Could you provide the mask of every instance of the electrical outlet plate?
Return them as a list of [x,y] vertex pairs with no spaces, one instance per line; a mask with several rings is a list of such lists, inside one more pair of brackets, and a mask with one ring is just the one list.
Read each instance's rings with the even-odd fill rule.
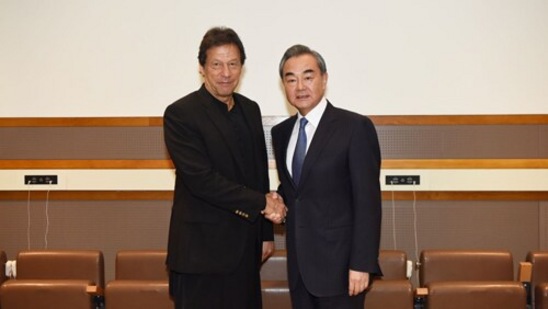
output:
[[54,185],[58,184],[58,176],[56,175],[25,175],[24,178],[24,184],[27,185]]
[[385,178],[385,184],[388,185],[420,185],[420,176],[418,175],[386,175]]

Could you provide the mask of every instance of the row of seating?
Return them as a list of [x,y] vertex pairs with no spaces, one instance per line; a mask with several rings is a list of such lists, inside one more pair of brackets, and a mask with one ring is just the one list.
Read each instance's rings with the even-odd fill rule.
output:
[[[117,253],[115,265],[115,278],[105,285],[104,274],[104,259],[101,251],[93,250],[64,250],[62,251],[23,251],[18,254],[16,261],[16,278],[2,278],[3,282],[0,288],[0,308],[5,309],[39,308],[44,309],[95,309],[99,308],[116,309],[131,309],[147,308],[172,309],[174,305],[168,294],[168,275],[165,265],[166,252],[161,250],[121,251]],[[2,266],[6,263],[6,254],[1,251]]]
[[[418,266],[419,272],[418,287],[414,288],[407,277],[407,257],[404,251],[381,250],[379,260],[384,277],[374,279],[367,293],[365,309],[402,309],[421,308],[434,309],[489,308],[522,309],[527,308],[548,309],[548,252],[529,252],[525,261],[520,263],[520,274],[514,279],[514,266],[512,254],[508,251],[422,250]],[[264,309],[280,309],[291,308],[285,265],[285,251],[279,251],[266,262],[261,271]]]
[[[525,308],[528,303],[536,309],[548,309],[548,252],[530,252],[521,264],[521,272],[517,279],[514,278],[512,255],[506,251],[469,251],[425,250],[421,253],[419,272],[419,287],[414,289],[407,276],[407,257],[404,251],[382,250],[379,259],[384,276],[373,280],[366,298],[366,308],[400,309],[425,308],[429,309],[476,308]],[[21,251],[17,257],[17,278],[0,277],[0,309],[18,308],[71,309],[104,307],[108,309],[125,308],[174,308],[168,293],[168,276],[165,266],[165,250],[118,251],[115,264],[115,278],[105,285],[103,271],[103,254],[99,251]],[[291,308],[287,279],[285,251],[277,251],[261,268],[263,303],[265,309],[278,309]],[[0,251],[0,262],[4,265],[7,259],[5,253]]]

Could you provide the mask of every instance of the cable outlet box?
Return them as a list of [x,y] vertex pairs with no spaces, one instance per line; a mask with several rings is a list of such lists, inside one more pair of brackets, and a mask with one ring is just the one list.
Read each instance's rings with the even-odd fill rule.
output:
[[25,175],[24,178],[24,184],[29,185],[53,185],[58,184],[58,176],[56,175]]

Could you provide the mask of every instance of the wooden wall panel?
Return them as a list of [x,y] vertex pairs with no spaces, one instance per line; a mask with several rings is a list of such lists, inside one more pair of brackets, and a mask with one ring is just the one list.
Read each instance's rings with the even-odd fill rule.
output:
[[[166,247],[172,191],[31,191],[13,191],[4,191],[0,189],[0,243],[10,259],[15,258],[17,252],[28,248],[28,235],[31,239],[30,248],[41,248],[45,247],[46,207],[49,218],[48,248],[98,248],[105,252],[106,274],[107,280],[113,279],[114,254],[120,249],[162,249]],[[548,249],[548,191],[527,192],[433,191],[409,192],[383,192],[382,248],[405,250],[411,260],[415,260],[415,253],[427,248],[487,248],[511,250],[516,261],[523,259],[527,250]],[[475,115],[471,116],[370,116],[377,127],[383,153],[383,168],[392,169],[548,169],[548,115]],[[113,117],[109,118],[0,118],[0,169],[173,169],[166,152],[162,135],[162,119],[158,117]],[[285,245],[283,226],[277,226],[275,240],[278,248],[283,249]],[[418,247],[414,246],[416,234]],[[392,240],[395,232],[396,243]],[[27,225],[30,217],[30,230]]]

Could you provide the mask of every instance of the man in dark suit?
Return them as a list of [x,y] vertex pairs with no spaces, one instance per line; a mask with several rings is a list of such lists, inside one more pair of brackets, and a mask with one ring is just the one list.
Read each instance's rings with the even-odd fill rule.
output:
[[230,28],[212,28],[205,34],[199,49],[199,69],[204,81],[201,88],[168,106],[164,115],[164,127],[165,143],[176,169],[176,181],[169,233],[167,263],[170,274],[170,292],[174,300],[176,309],[198,309],[215,308],[254,309],[261,308],[261,297],[259,271],[261,262],[274,251],[272,223],[264,218],[280,223],[285,216],[285,206],[280,198],[269,192],[268,168],[265,142],[259,106],[254,101],[234,92],[238,85],[245,58],[244,48],[237,34]]
[[278,174],[280,181],[279,191],[288,208],[286,227],[289,284],[293,308],[301,309],[318,308],[340,309],[344,308],[363,309],[366,290],[372,275],[382,275],[378,263],[381,216],[380,172],[381,158],[376,130],[368,117],[334,107],[324,96],[328,78],[325,62],[319,53],[301,45],[295,45],[287,50],[278,67],[288,102],[297,109],[298,113],[272,128],[272,137]]

